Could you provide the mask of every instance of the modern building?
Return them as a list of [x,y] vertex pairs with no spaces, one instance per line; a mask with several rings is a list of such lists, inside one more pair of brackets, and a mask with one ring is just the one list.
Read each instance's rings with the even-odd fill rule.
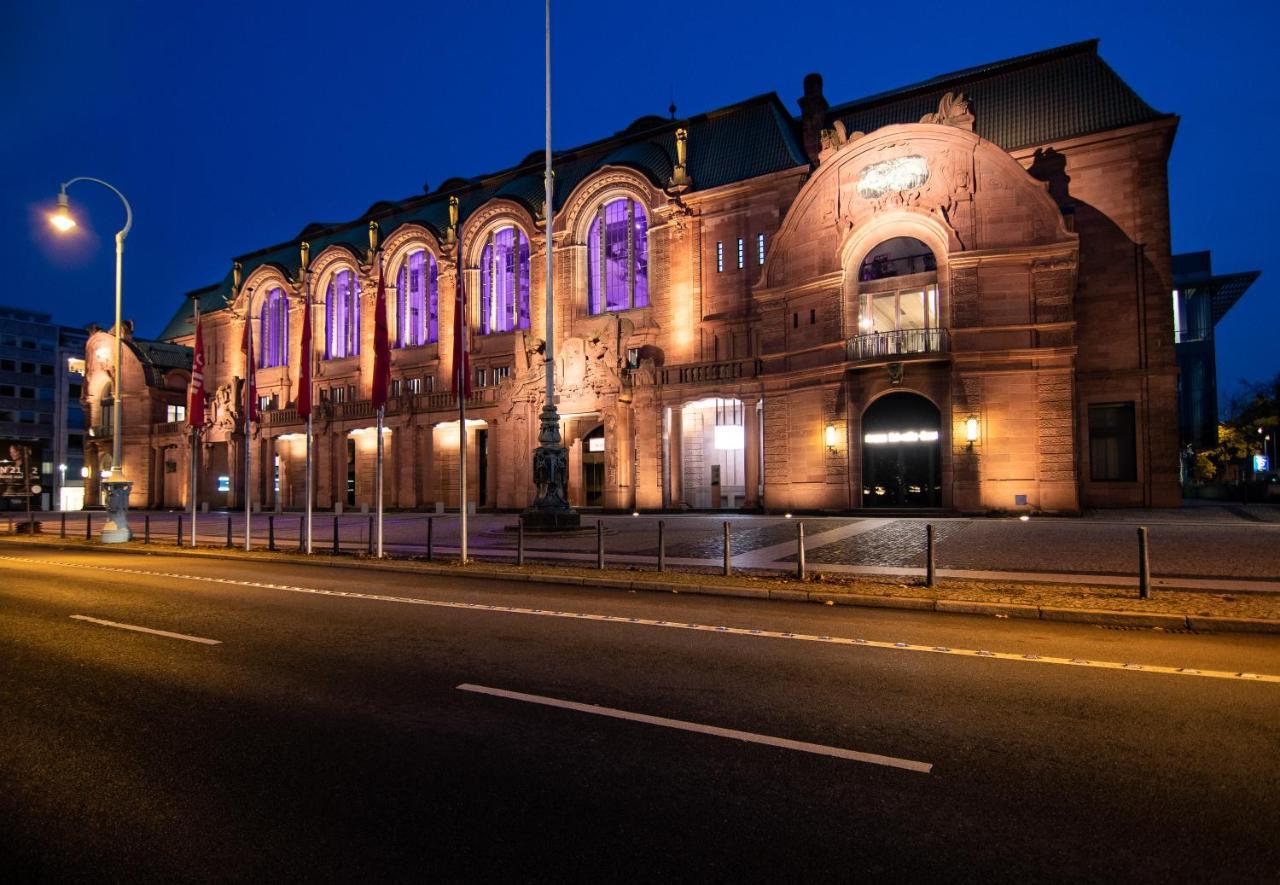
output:
[[1260,276],[1260,271],[1249,271],[1222,275],[1213,275],[1209,250],[1172,255],[1174,331],[1178,366],[1179,441],[1183,450],[1201,451],[1217,446],[1219,421],[1215,334],[1216,325]]
[[[456,276],[465,282],[475,390],[468,406],[469,499],[489,508],[523,508],[534,494],[531,463],[543,393],[544,249],[555,249],[556,382],[573,504],[615,509],[830,510],[901,508],[1074,511],[1086,506],[1173,506],[1179,504],[1177,374],[1169,294],[1172,290],[1167,164],[1178,118],[1151,108],[1106,64],[1092,40],[961,71],[882,94],[832,105],[817,74],[806,76],[795,112],[773,93],[681,120],[644,116],[610,136],[557,154],[554,230],[545,236],[541,151],[491,175],[448,179],[432,192],[376,203],[350,223],[307,225],[297,236],[236,258],[239,270],[189,296],[154,343],[134,341],[126,354],[125,458],[135,506],[186,503],[187,445],[181,425],[167,420],[185,390],[194,300],[203,311],[209,397],[198,498],[213,505],[239,505],[248,445],[253,500],[290,509],[303,506],[303,425],[296,412],[303,313],[313,311],[317,506],[353,506],[373,501],[374,415],[370,401],[375,292],[380,274],[386,282],[394,355],[386,434],[388,507],[457,507],[459,428],[450,383]],[[89,341],[86,405],[99,425],[111,368],[110,335],[99,331]],[[240,345],[246,322],[253,322],[262,420],[245,440],[240,393],[247,366]],[[95,478],[109,449],[109,428],[88,447]],[[277,212],[248,198],[246,211]]]
[[83,330],[54,324],[50,315],[19,308],[0,306],[0,509],[25,509],[31,488],[40,487],[31,498],[32,509],[79,509],[83,495],[84,440],[85,426],[81,392],[87,334]]

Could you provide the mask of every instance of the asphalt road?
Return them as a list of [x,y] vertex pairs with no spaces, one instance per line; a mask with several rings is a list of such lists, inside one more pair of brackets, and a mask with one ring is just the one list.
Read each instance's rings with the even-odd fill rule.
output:
[[[1272,880],[1280,874],[1280,680],[1280,642],[1274,637],[1180,635],[940,615],[466,581],[316,566],[50,550],[0,544],[0,865],[13,880],[296,880],[857,879],[868,875],[955,880]],[[1152,667],[1195,668],[1199,674],[1153,672]]]

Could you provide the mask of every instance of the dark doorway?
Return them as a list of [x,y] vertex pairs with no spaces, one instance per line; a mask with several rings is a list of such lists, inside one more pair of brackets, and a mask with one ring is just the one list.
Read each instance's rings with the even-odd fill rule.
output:
[[353,508],[356,503],[356,485],[357,469],[355,440],[348,436],[346,448],[346,505]]
[[488,429],[478,429],[476,433],[477,456],[478,462],[478,507],[486,506],[487,500],[488,442]]
[[939,410],[927,398],[911,393],[891,393],[877,400],[864,412],[862,424],[863,507],[937,507],[941,505],[941,426]]
[[605,439],[603,425],[599,425],[583,438],[582,465],[584,496],[584,507],[602,507],[604,502],[605,464]]

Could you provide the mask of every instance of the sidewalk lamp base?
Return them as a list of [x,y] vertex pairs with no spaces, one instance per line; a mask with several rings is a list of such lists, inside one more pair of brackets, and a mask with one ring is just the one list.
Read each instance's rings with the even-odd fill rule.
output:
[[100,535],[101,542],[105,544],[123,543],[132,539],[132,533],[128,523],[128,505],[132,485],[131,481],[120,480],[103,482],[107,495],[107,521]]

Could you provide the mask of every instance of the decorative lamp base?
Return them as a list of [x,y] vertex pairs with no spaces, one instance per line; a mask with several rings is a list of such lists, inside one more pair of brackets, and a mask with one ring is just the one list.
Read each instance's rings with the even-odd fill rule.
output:
[[103,481],[103,486],[107,493],[107,521],[100,535],[101,542],[105,544],[122,543],[132,540],[132,533],[128,523],[128,507],[132,484],[130,480]]

